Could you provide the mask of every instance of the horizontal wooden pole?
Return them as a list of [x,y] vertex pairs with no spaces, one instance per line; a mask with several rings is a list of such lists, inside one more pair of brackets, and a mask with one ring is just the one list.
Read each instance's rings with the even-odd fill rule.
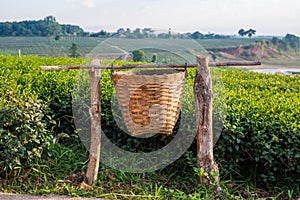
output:
[[[91,68],[98,69],[112,69],[112,68],[117,69],[121,69],[142,68],[186,68],[184,67],[190,68],[198,66],[195,64],[129,64],[127,65],[118,65],[114,66],[110,65],[111,66],[103,65],[86,65],[66,66],[41,66],[40,69],[43,70],[54,70],[75,69],[93,69]],[[250,66],[261,65],[261,62],[257,61],[229,61],[227,62],[209,62],[209,66],[214,67],[214,66],[218,67],[225,66]]]
[[209,62],[209,66],[252,66],[261,65],[261,62],[259,61],[227,61],[225,62]]

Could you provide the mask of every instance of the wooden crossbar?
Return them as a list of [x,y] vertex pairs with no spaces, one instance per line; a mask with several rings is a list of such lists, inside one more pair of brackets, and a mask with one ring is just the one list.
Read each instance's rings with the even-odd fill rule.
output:
[[[83,65],[63,66],[41,66],[40,69],[43,70],[54,70],[75,69],[92,69],[90,68],[99,69],[112,69],[112,68],[117,69],[121,69],[142,68],[183,68],[187,67],[188,68],[192,68],[197,66],[197,64],[128,64],[126,65],[115,65],[117,66],[111,65]],[[208,65],[212,67],[233,66],[252,66],[261,65],[261,62],[257,61],[227,61],[225,62],[209,62]]]

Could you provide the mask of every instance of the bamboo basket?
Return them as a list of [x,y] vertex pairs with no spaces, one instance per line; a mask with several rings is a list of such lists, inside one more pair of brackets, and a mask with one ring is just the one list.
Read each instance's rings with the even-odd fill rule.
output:
[[114,83],[118,101],[124,121],[128,131],[132,136],[136,136],[149,133],[171,134],[179,116],[182,93],[183,93],[186,75],[186,71],[182,70],[132,70],[128,71],[116,72],[112,73],[112,79]]

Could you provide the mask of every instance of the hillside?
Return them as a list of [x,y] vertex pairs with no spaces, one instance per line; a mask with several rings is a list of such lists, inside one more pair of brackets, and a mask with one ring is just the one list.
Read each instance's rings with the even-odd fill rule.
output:
[[282,39],[274,38],[272,40],[268,40],[256,41],[255,43],[247,45],[240,45],[236,47],[230,47],[210,48],[206,49],[218,59],[223,59],[227,60],[228,59],[257,60],[261,60],[267,62],[269,62],[281,60],[281,61],[288,60],[293,60],[299,57],[299,38],[293,35],[287,34],[287,36]]
[[262,41],[264,42],[249,45],[245,45],[245,46],[241,45],[237,47],[232,47],[216,48],[208,49],[208,51],[210,51],[220,58],[231,59],[233,58],[238,59],[244,59],[248,60],[259,59],[270,59],[274,58],[274,59],[290,57],[289,56],[286,52],[280,52],[274,45],[270,45],[268,41]]

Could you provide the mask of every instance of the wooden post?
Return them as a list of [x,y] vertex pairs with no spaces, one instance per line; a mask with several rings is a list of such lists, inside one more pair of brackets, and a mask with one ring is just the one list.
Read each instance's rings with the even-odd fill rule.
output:
[[208,57],[201,56],[197,56],[196,76],[194,82],[194,91],[196,111],[197,129],[197,133],[196,137],[197,143],[197,165],[199,169],[199,177],[201,184],[209,188],[213,187],[216,191],[220,189],[219,184],[219,172],[217,164],[214,162],[213,149],[212,109],[213,97],[211,76],[210,75],[210,70],[208,64]]
[[96,181],[98,173],[100,159],[101,137],[101,110],[100,89],[100,71],[101,70],[93,68],[89,70],[90,79],[91,101],[91,107],[89,110],[90,117],[91,121],[91,138],[89,154],[89,160],[87,168],[86,176],[87,184],[91,185]]

